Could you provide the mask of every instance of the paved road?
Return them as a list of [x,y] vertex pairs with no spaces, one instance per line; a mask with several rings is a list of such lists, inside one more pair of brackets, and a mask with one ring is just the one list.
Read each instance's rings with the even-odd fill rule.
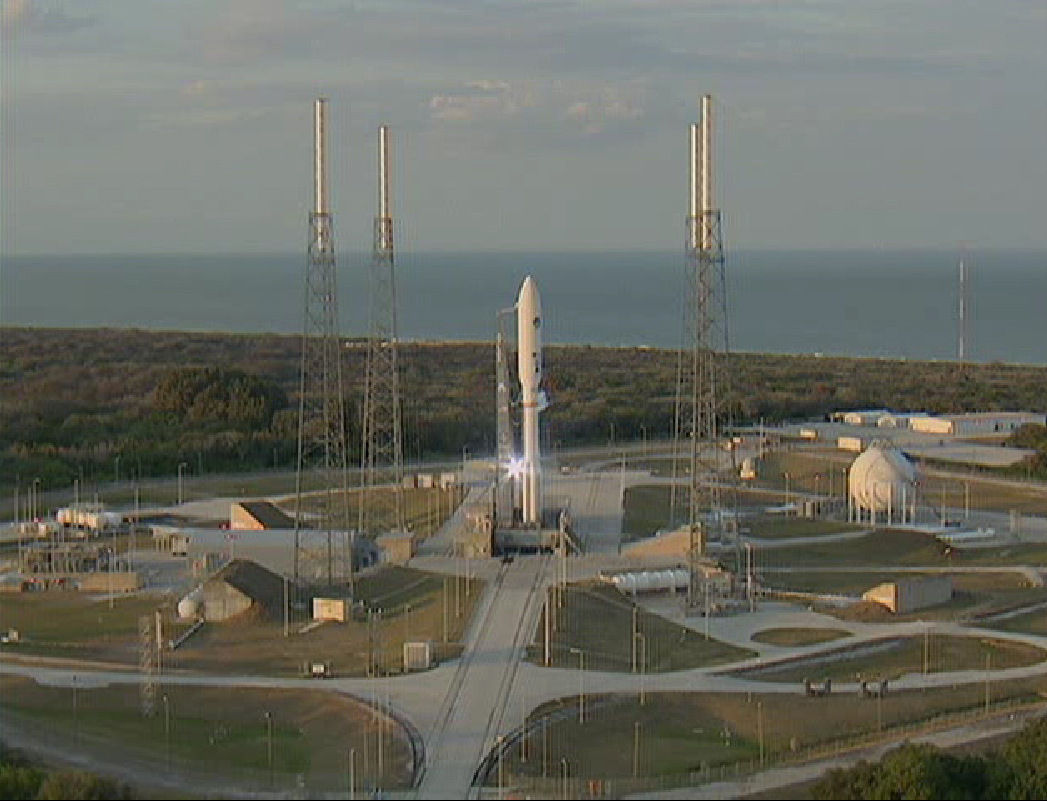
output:
[[[726,676],[722,669],[703,669],[645,676],[544,668],[520,661],[525,646],[533,634],[543,590],[555,577],[554,562],[548,557],[519,557],[509,566],[494,560],[473,561],[472,569],[488,582],[467,638],[463,657],[426,673],[380,680],[342,679],[324,683],[325,688],[347,693],[366,701],[380,696],[396,712],[411,721],[424,738],[426,757],[419,797],[468,798],[473,771],[501,737],[516,726],[526,711],[547,700],[591,692],[639,692],[642,683],[645,689],[726,692],[742,691],[800,693],[802,686]],[[713,618],[710,633],[715,638],[755,650],[761,655],[750,663],[849,645],[890,634],[923,634],[929,625],[932,633],[955,633],[1017,639],[1047,648],[1047,637],[1016,635],[944,624],[905,624],[899,627],[843,622],[779,604],[761,604],[756,614]],[[640,473],[615,471],[594,476],[581,473],[561,477],[564,494],[572,497],[572,513],[581,530],[590,532],[590,545],[597,555],[568,561],[570,580],[629,563],[615,552],[621,512],[620,489],[640,477]],[[137,673],[115,671],[93,672],[87,667],[29,666],[6,657],[0,663],[0,672],[21,673],[52,684],[69,686],[73,680],[109,683],[137,683]],[[752,642],[751,635],[762,628],[793,625],[847,628],[852,636],[827,644],[799,649],[778,648]],[[233,676],[168,676],[165,681],[189,684],[315,687],[317,682]],[[894,684],[899,688],[942,685],[986,680],[984,671],[905,676]],[[451,573],[461,569],[461,560],[434,555],[414,560],[418,567]],[[992,680],[1047,673],[1047,662],[1026,668],[992,672]],[[441,540],[446,543],[461,524],[460,513],[446,523]],[[669,609],[669,616],[704,632],[705,619],[687,619]]]
[[549,557],[518,558],[510,565],[504,565],[484,601],[478,629],[468,643],[452,682],[445,695],[440,714],[426,741],[427,763],[417,797],[447,799],[469,797],[475,769],[505,731],[505,708],[518,666],[531,637],[548,576]]

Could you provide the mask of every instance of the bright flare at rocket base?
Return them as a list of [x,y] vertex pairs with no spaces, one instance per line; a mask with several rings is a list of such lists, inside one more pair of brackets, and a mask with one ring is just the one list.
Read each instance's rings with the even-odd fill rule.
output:
[[543,369],[542,365],[541,306],[539,294],[535,283],[531,276],[527,276],[522,283],[516,304],[517,320],[518,372],[521,386],[523,455],[520,473],[523,524],[541,526],[542,496],[542,481],[539,442],[538,414],[547,406],[545,394],[540,388]]

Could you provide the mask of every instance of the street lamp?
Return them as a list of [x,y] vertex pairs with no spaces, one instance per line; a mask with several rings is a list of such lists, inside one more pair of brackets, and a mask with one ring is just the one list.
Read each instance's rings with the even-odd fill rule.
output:
[[32,483],[32,517],[34,521],[37,519],[38,513],[38,487],[41,480],[37,476]]
[[568,796],[568,786],[569,764],[566,757],[561,757],[562,790],[561,797],[567,800]]
[[503,796],[503,786],[504,788],[503,770],[504,735],[499,735],[497,741],[498,763],[497,767],[498,787],[498,797],[500,800]]
[[765,759],[764,738],[762,701],[757,701],[758,717],[758,728],[759,750],[759,756],[761,767],[764,763]]
[[639,699],[640,705],[645,705],[645,679],[647,667],[646,638],[642,632],[634,632],[634,641],[639,638],[640,644],[640,690]]
[[355,801],[355,758],[356,748],[354,747],[349,749],[348,756],[348,780],[349,792],[348,794],[350,801]]
[[583,650],[573,647],[569,649],[571,653],[577,653],[579,657],[579,723],[583,725],[585,721],[584,710],[585,697],[584,690],[584,658],[585,654]]
[[120,455],[115,455],[114,478],[114,482],[119,484],[119,468],[121,457]]
[[165,729],[165,740],[166,762],[168,772],[170,771],[171,765],[170,729],[170,715],[169,700],[167,694],[163,694],[162,699],[164,707]]
[[272,716],[270,711],[265,711],[265,716],[267,728],[267,759],[269,774],[269,784],[271,789],[274,782],[274,764]]
[[178,466],[178,505],[183,504],[183,471],[187,464],[186,462],[181,462]]

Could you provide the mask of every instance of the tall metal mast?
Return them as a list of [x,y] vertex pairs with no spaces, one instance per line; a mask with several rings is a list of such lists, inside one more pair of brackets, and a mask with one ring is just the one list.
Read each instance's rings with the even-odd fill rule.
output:
[[[309,233],[301,359],[296,494],[294,578],[310,582],[326,580],[328,584],[344,579],[351,581],[352,568],[350,548],[344,533],[348,525],[348,464],[342,362],[339,344],[335,251],[327,193],[325,153],[327,99],[319,97],[314,104],[314,192],[313,209],[309,215]],[[305,522],[306,516],[315,519],[315,525],[309,528]]]
[[967,304],[965,254],[961,251],[959,263],[959,329],[958,360],[962,366],[966,360],[967,324]]
[[721,453],[718,442],[727,388],[727,330],[725,264],[722,242],[720,211],[714,208],[712,198],[711,142],[712,126],[711,96],[702,97],[702,126],[692,125],[690,133],[690,185],[687,230],[684,325],[685,337],[680,357],[675,433],[675,451],[681,452],[681,440],[689,442],[690,456],[688,529],[690,533],[689,549],[691,572],[688,600],[693,606],[696,596],[697,565],[705,553],[707,541],[721,529],[722,509],[720,485]]
[[[371,315],[364,402],[362,456],[362,474],[363,488],[359,516],[359,527],[362,532],[372,535],[385,531],[406,531],[403,484],[402,418],[398,356],[397,319],[392,218],[390,206],[388,126],[381,126],[379,133],[379,166],[378,213],[375,218],[371,276]],[[388,484],[387,489],[379,490],[381,484]]]

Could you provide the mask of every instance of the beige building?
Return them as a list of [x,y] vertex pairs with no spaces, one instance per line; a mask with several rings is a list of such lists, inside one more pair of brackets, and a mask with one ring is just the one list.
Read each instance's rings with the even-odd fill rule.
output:
[[415,554],[416,544],[414,535],[409,532],[390,532],[376,537],[376,544],[381,554],[380,558],[383,563],[404,564],[410,560]]
[[230,529],[240,530],[294,529],[294,520],[269,501],[244,501],[232,503],[230,509]]
[[1041,413],[1021,412],[983,412],[977,413],[933,416],[918,416],[910,419],[910,426],[913,431],[932,434],[959,436],[1006,436],[1026,424],[1047,425],[1047,416]]
[[870,600],[882,604],[896,614],[904,614],[948,602],[952,596],[952,579],[948,576],[907,578],[881,584],[863,593],[863,600]]

